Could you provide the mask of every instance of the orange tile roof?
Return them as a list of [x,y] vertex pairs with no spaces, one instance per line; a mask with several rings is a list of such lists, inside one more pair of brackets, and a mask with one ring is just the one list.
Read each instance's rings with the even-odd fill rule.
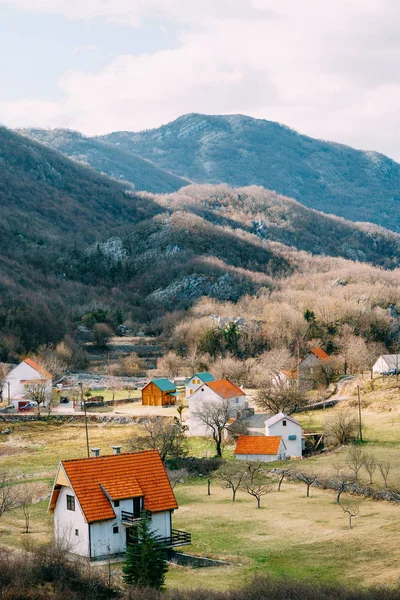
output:
[[273,455],[278,453],[282,437],[280,436],[248,436],[242,435],[238,437],[235,454]]
[[208,382],[206,385],[216,393],[223,399],[227,399],[245,395],[244,391],[227,379],[214,380],[216,381]]
[[23,361],[42,375],[47,379],[52,379],[52,375],[38,364],[30,358],[27,358]]
[[320,348],[313,348],[315,349],[311,349],[311,353],[312,353],[318,358],[321,360],[330,360],[330,356],[324,351]]
[[113,481],[109,481],[105,484],[100,484],[107,494],[112,500],[121,500],[131,498],[144,496],[143,490],[142,490],[135,477],[132,475],[129,481],[123,480],[118,479]]
[[177,509],[178,506],[158,451],[151,450],[137,453],[126,453],[118,455],[62,461],[62,466],[77,497],[88,523],[115,518],[115,514],[112,506],[101,486],[112,496],[129,493],[136,494],[129,497],[144,496],[144,508],[152,512],[157,512]]
[[298,369],[294,369],[296,370],[281,370],[281,373],[290,379],[297,379],[298,377]]

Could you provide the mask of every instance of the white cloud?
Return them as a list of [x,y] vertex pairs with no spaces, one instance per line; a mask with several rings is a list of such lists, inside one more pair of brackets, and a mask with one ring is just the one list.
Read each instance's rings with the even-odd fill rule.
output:
[[[70,18],[101,18],[111,21],[125,21],[137,26],[148,16],[162,16],[175,19],[180,32],[179,48],[136,56],[122,54],[98,73],[78,71],[65,73],[59,82],[67,100],[59,111],[59,118],[70,126],[90,134],[120,129],[135,130],[156,126],[187,112],[224,113],[240,112],[285,123],[305,133],[387,153],[400,159],[400,148],[394,132],[400,130],[400,117],[397,109],[400,98],[400,29],[397,0],[279,0],[134,0],[0,0],[26,9],[60,13]],[[43,116],[39,105],[37,121]]]
[[99,49],[98,48],[95,44],[89,44],[85,45],[81,45],[74,48],[73,53],[77,55],[80,54],[84,54],[88,53],[95,52]]
[[62,109],[57,103],[46,101],[25,99],[14,102],[0,102],[0,123],[12,128],[25,127],[31,126],[36,127],[46,126],[53,127],[58,127],[63,121]]

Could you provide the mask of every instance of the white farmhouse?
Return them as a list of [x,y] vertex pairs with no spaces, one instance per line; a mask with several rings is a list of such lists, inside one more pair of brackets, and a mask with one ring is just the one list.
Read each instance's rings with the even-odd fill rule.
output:
[[3,400],[9,401],[16,408],[29,401],[26,397],[27,387],[31,385],[42,384],[46,387],[46,395],[50,398],[52,390],[52,375],[30,358],[26,359],[10,371],[3,382]]
[[247,407],[246,396],[243,390],[227,379],[221,379],[208,382],[199,387],[189,398],[189,435],[194,436],[207,436],[210,432],[206,424],[196,417],[196,413],[201,412],[202,408],[210,403],[220,403],[225,402],[229,403],[230,413],[230,417],[240,420],[243,412]]
[[395,374],[400,371],[400,354],[391,354],[389,355],[381,355],[374,364],[372,368],[373,373],[384,374]]
[[286,452],[288,457],[302,457],[302,428],[300,423],[291,417],[281,412],[265,421],[265,436],[281,436],[286,447]]
[[135,453],[119,453],[119,447],[115,447],[113,455],[65,461],[60,462],[49,504],[49,511],[54,514],[55,538],[66,540],[72,553],[93,559],[115,555],[125,552],[127,546],[135,536],[135,529],[145,509],[150,516],[152,529],[167,547],[180,546],[190,544],[190,534],[172,529],[172,513],[178,506],[158,451],[147,451]]
[[286,446],[281,436],[247,436],[243,435],[238,438],[235,451],[235,456],[237,460],[264,462],[269,462],[286,459]]
[[189,399],[192,394],[200,387],[205,383],[208,383],[215,380],[212,374],[208,372],[202,372],[198,373],[195,373],[191,378],[187,380],[186,385],[186,398]]

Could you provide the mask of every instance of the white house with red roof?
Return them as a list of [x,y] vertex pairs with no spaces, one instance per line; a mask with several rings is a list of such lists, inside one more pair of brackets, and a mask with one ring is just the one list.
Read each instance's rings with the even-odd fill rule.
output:
[[330,362],[332,364],[332,359],[325,351],[320,348],[313,348],[300,362],[298,366],[298,378],[300,386],[308,386],[315,387],[319,380],[324,379],[322,376],[324,369],[329,369]]
[[230,419],[241,419],[244,410],[247,408],[246,395],[242,389],[227,379],[221,379],[205,382],[195,390],[193,394],[188,398],[189,406],[189,435],[194,436],[208,436],[210,432],[206,424],[196,417],[196,413],[201,412],[202,408],[206,408],[209,403],[225,403],[229,405]]
[[237,460],[264,462],[269,462],[286,459],[287,451],[284,441],[281,436],[252,436],[240,435],[236,443],[235,456]]
[[[54,514],[54,525],[55,537],[66,541],[72,553],[87,557],[92,560],[120,554],[126,551],[126,547],[135,537],[135,529],[145,510],[151,520],[151,528],[166,547],[183,546],[191,543],[190,534],[172,528],[172,515],[178,506],[165,469],[158,451],[147,451],[134,453],[121,453],[117,445],[112,455],[94,457],[60,462],[49,504],[49,512]],[[92,450],[98,455],[98,449]]]
[[6,402],[9,398],[11,404],[17,409],[23,401],[28,402],[26,398],[27,388],[31,385],[42,384],[45,388],[46,394],[50,398],[52,390],[52,375],[42,367],[30,358],[27,358],[11,370],[3,381],[3,398]]
[[302,428],[300,422],[291,417],[286,415],[282,412],[281,412],[265,420],[265,436],[281,436],[284,442],[286,449],[286,453],[288,457],[302,457]]

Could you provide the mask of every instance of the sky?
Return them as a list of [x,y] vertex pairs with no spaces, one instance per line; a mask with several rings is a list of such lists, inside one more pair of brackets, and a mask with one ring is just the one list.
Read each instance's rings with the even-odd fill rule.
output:
[[10,127],[58,127],[74,129],[90,136],[120,130],[136,131],[158,126],[186,113],[228,114],[239,113],[282,123],[311,136],[345,143],[361,149],[378,151],[400,160],[400,0],[0,0],[0,123]]

